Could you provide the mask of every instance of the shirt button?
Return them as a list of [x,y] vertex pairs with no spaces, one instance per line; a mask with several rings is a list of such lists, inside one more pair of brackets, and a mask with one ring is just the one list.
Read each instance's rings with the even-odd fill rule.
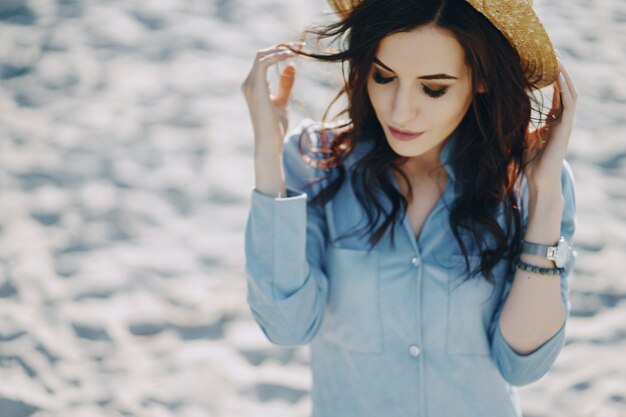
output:
[[420,355],[421,349],[416,345],[411,345],[409,348],[409,352],[411,356],[416,357]]
[[413,256],[415,257],[412,257],[411,262],[414,266],[418,266],[420,264],[420,260],[417,256]]

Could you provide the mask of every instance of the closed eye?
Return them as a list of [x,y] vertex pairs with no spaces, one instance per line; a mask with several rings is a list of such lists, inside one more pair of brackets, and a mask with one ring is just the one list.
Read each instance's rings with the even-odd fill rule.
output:
[[392,78],[394,77],[383,77],[378,71],[374,71],[373,73],[373,77],[374,81],[380,84],[386,84],[394,79]]
[[442,96],[446,93],[447,89],[448,88],[442,88],[438,90],[433,90],[424,85],[423,84],[423,89],[426,94],[434,98],[437,98]]
[[[446,92],[448,88],[442,88],[438,90],[433,90],[424,85],[423,86],[423,91],[431,97],[436,98],[443,96]],[[392,81],[396,77],[383,77],[378,70],[373,71],[373,79],[376,83],[381,84],[386,84]]]

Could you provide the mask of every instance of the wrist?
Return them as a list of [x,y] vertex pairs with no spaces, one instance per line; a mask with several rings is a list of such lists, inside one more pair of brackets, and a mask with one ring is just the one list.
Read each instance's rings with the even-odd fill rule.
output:
[[549,197],[551,198],[537,199],[531,206],[529,212],[527,225],[524,236],[525,241],[542,244],[554,244],[560,237],[560,229],[564,204],[562,196],[557,196],[557,198]]
[[531,192],[529,200],[529,215],[528,213],[529,220],[539,214],[543,217],[550,216],[561,216],[564,205],[564,199],[561,191],[559,189],[558,192],[554,191],[546,192]]

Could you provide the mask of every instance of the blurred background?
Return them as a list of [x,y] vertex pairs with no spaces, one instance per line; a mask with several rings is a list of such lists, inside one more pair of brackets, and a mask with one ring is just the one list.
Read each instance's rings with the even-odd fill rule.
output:
[[[330,9],[324,0],[0,0],[0,417],[106,417],[308,416],[311,404],[308,347],[279,347],[269,343],[253,320],[246,301],[243,235],[254,179],[252,128],[240,87],[249,72],[256,50],[296,38],[308,23],[323,21]],[[576,179],[578,215],[576,243],[579,259],[570,283],[572,309],[566,345],[549,374],[537,382],[519,389],[525,417],[626,416],[626,45],[626,0],[535,0],[535,7],[580,91],[577,116],[568,156]],[[303,117],[318,119],[339,87],[340,67],[295,59],[298,75],[290,106],[292,127]],[[275,85],[276,71],[270,70],[270,81]]]

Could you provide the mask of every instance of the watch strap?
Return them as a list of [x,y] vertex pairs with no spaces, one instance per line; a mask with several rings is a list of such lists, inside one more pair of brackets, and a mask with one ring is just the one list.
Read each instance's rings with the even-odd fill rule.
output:
[[523,241],[522,252],[543,257],[547,257],[549,249],[555,246],[553,245],[547,245],[534,243]]

